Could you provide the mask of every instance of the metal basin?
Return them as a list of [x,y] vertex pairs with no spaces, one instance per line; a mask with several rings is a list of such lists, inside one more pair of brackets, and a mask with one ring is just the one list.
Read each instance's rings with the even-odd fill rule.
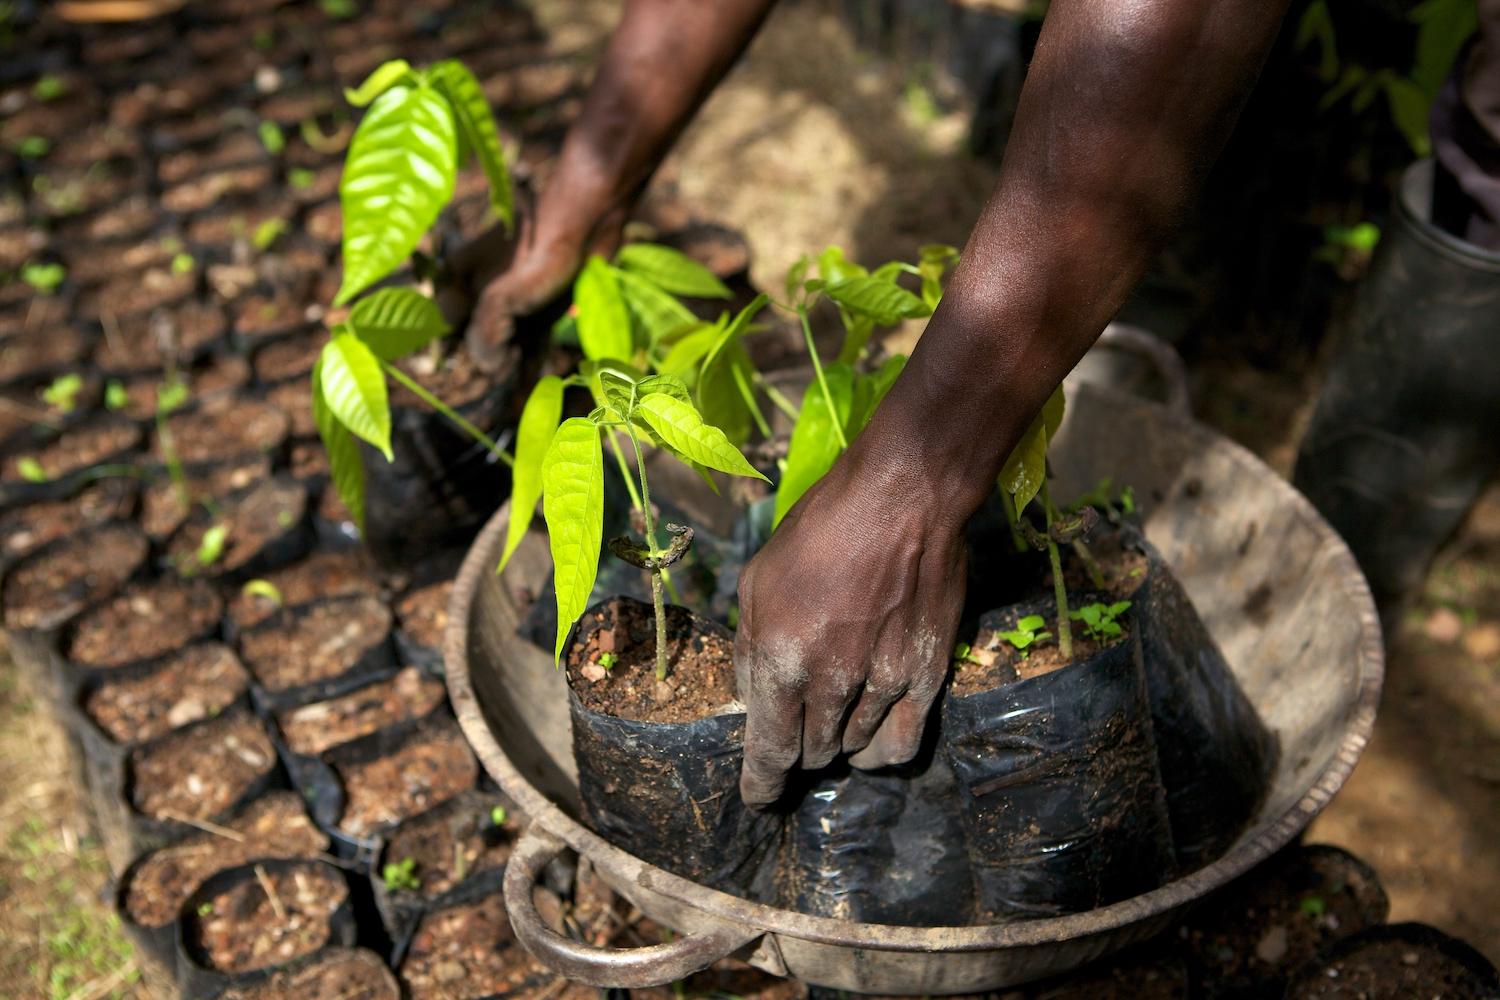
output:
[[[534,955],[558,972],[588,984],[632,987],[670,983],[733,953],[772,973],[857,992],[928,995],[993,989],[1068,970],[1164,930],[1181,909],[1238,876],[1293,839],[1329,801],[1353,769],[1373,726],[1384,666],[1379,623],[1368,589],[1348,549],[1305,499],[1253,455],[1223,437],[1159,405],[1089,385],[1075,387],[1053,457],[1063,497],[1088,488],[1104,475],[1134,487],[1148,535],[1182,581],[1252,702],[1281,742],[1281,762],[1262,810],[1228,853],[1215,863],[1149,893],[1087,913],[1004,925],[927,928],[881,925],[810,916],[717,892],[644,863],[625,846],[608,843],[580,824],[564,680],[545,652],[516,637],[524,608],[517,580],[539,594],[546,580],[547,550],[544,532],[534,528],[502,579],[493,574],[507,526],[507,509],[500,510],[472,546],[455,587],[445,645],[448,685],[460,722],[485,768],[532,819],[506,872],[505,894],[517,936]],[[542,866],[566,846],[589,858],[612,887],[681,936],[666,945],[630,950],[596,949],[554,933],[537,916],[530,891]]]

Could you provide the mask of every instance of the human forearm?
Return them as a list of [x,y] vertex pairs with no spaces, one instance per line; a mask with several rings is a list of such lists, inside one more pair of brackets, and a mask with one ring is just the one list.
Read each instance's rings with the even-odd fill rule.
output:
[[[1227,135],[1276,31],[1285,4],[1279,0],[1054,0],[1023,93],[998,184],[968,242],[942,304],[897,385],[850,459],[874,468],[871,477],[915,475],[935,484],[956,517],[964,520],[989,492],[1002,461],[1037,409],[1117,311],[1182,213]],[[909,472],[898,471],[879,454],[896,455]]]

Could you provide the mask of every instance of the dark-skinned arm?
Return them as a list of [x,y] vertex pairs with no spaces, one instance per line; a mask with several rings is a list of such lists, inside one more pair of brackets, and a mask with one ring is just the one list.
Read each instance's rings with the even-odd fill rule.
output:
[[467,342],[482,363],[510,338],[512,317],[530,312],[555,297],[573,278],[588,252],[612,253],[633,202],[698,107],[746,47],[776,0],[626,0],[621,21],[611,36],[588,91],[579,119],[569,129],[558,163],[539,196],[535,210],[524,214],[513,256],[504,259],[494,235],[465,250],[455,269],[483,273],[503,265],[503,272],[483,279]]
[[991,490],[1005,458],[1042,404],[1115,314],[1193,197],[1252,85],[1284,12],[1285,0],[1053,0],[1026,80],[997,186],[975,227],[941,304],[898,381],[860,438],[791,512],[741,578],[737,665],[749,713],[742,792],[752,806],[777,800],[791,768],[819,768],[846,751],[856,766],[874,768],[910,760],[947,670],[964,593],[963,527]]

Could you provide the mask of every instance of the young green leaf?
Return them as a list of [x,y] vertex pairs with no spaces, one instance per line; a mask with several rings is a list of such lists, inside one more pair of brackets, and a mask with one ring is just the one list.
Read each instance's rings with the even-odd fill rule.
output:
[[703,360],[702,368],[705,372],[714,365],[725,346],[744,336],[748,329],[750,323],[769,302],[767,294],[761,293],[737,313],[732,321],[726,325],[718,335]]
[[591,359],[627,359],[635,353],[628,311],[611,268],[601,257],[593,256],[584,266],[574,284],[574,300],[576,305],[579,337],[585,356]]
[[104,404],[109,411],[117,411],[125,408],[129,403],[129,395],[124,385],[120,381],[112,379],[105,385]]
[[1000,475],[1000,485],[1013,499],[1012,514],[1018,518],[1026,506],[1039,492],[1046,475],[1046,454],[1049,443],[1061,423],[1065,405],[1062,386],[1060,385],[1049,398],[1008,457]]
[[643,336],[636,338],[652,346],[684,329],[698,324],[700,320],[678,300],[648,280],[632,272],[614,268],[613,275],[631,318]]
[[365,107],[399,82],[410,80],[414,75],[411,67],[405,60],[397,59],[382,63],[355,89],[345,88],[344,95],[347,102],[356,107]]
[[174,412],[186,404],[190,397],[190,391],[186,382],[178,377],[162,383],[157,389],[157,407],[158,413],[165,416]]
[[343,280],[334,302],[339,306],[398,267],[412,252],[454,193],[458,139],[449,102],[431,86],[397,86],[380,95],[362,120],[352,140],[339,190],[343,212]]
[[765,479],[744,457],[720,429],[704,422],[696,407],[676,396],[663,392],[656,392],[639,398],[635,411],[673,452],[692,462],[733,475]]
[[731,298],[731,292],[710,270],[673,248],[651,243],[631,243],[622,247],[615,256],[616,264],[623,269],[640,275],[671,294],[700,298]]
[[749,438],[752,422],[751,412],[736,382],[741,378],[754,382],[753,364],[743,343],[737,339],[732,339],[721,348],[717,359],[700,372],[694,387],[694,400],[705,421],[722,430],[732,444],[740,445]]
[[793,429],[785,468],[776,495],[773,525],[777,525],[808,489],[830,469],[841,452],[832,426],[835,420],[847,425],[852,401],[853,372],[846,364],[836,363],[825,367],[824,374],[836,411],[831,415],[822,393],[816,385],[810,386],[804,396],[798,418]]
[[587,418],[568,418],[557,428],[544,460],[542,469],[544,517],[547,523],[554,570],[557,617],[555,663],[560,663],[561,652],[572,625],[583,613],[596,578],[603,532],[603,473],[600,431]]
[[420,293],[409,288],[382,288],[357,302],[350,312],[348,324],[354,333],[380,360],[393,361],[418,351],[433,340],[448,333],[450,328],[435,303]]
[[867,269],[855,262],[849,260],[841,247],[834,245],[826,248],[820,253],[817,259],[819,274],[825,286],[868,274]]
[[700,324],[697,328],[685,333],[673,341],[666,354],[656,366],[657,370],[665,374],[677,375],[685,380],[696,379],[701,361],[713,347],[722,330],[722,326],[715,324]]
[[947,270],[957,262],[960,252],[954,247],[943,244],[929,244],[921,247],[918,270],[922,280],[921,296],[930,308],[935,309],[941,299],[942,291],[942,280]]
[[246,597],[257,597],[268,601],[277,607],[281,607],[285,602],[282,593],[278,587],[267,579],[257,578],[246,582],[240,591]]
[[798,260],[791,265],[786,274],[784,284],[785,295],[788,303],[795,303],[799,301],[806,277],[812,263],[811,259],[807,254],[803,254]]
[[638,382],[636,388],[638,397],[643,397],[652,393],[657,393],[669,395],[689,405],[693,405],[691,394],[684,380],[673,375],[664,373],[645,377]]
[[315,363],[311,378],[312,406],[316,425],[329,459],[331,479],[337,492],[357,527],[363,532],[365,497],[365,472],[361,455],[354,437],[333,413],[324,396],[322,384],[322,358]]
[[228,538],[228,526],[221,521],[210,526],[203,534],[196,552],[196,558],[199,565],[205,567],[211,566],[221,558]]
[[366,344],[351,333],[340,330],[325,345],[320,357],[322,396],[332,414],[351,432],[379,450],[389,461],[393,460],[390,441],[391,425],[386,383],[379,361]]
[[46,295],[53,294],[65,279],[67,272],[63,265],[55,262],[39,263],[26,263],[21,270],[21,279],[39,293]]
[[43,390],[42,397],[47,404],[63,413],[69,413],[74,410],[78,396],[83,387],[82,375],[70,372],[60,376]]
[[17,467],[22,478],[33,483],[47,483],[50,478],[45,469],[37,459],[31,456],[24,456],[18,460]]
[[849,278],[829,285],[824,289],[826,295],[855,314],[868,317],[880,326],[894,325],[907,318],[918,318],[930,315],[933,309],[920,298],[897,285],[892,281],[869,276]]
[[499,133],[491,108],[480,84],[471,71],[458,60],[448,59],[433,65],[428,71],[428,76],[449,101],[466,144],[474,153],[489,183],[490,204],[509,230],[514,225],[514,198],[509,171]]
[[496,571],[501,572],[524,537],[533,517],[536,505],[543,492],[542,468],[561,418],[564,384],[558,377],[549,375],[541,378],[527,400],[519,422],[516,441],[515,464],[512,470],[511,506],[505,546]]
[[278,156],[285,150],[286,144],[285,136],[280,127],[276,122],[269,120],[263,120],[258,125],[257,129],[258,135],[267,152],[274,156]]

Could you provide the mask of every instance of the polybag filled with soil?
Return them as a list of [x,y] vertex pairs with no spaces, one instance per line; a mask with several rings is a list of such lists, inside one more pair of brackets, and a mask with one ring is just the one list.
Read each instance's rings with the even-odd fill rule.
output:
[[781,825],[779,816],[750,812],[739,796],[745,715],[735,696],[732,636],[720,626],[673,605],[666,609],[670,669],[666,681],[656,680],[654,619],[650,605],[619,597],[586,611],[565,654],[576,758],[585,819],[596,832],[652,864],[718,889],[757,898],[771,890],[767,881]]

